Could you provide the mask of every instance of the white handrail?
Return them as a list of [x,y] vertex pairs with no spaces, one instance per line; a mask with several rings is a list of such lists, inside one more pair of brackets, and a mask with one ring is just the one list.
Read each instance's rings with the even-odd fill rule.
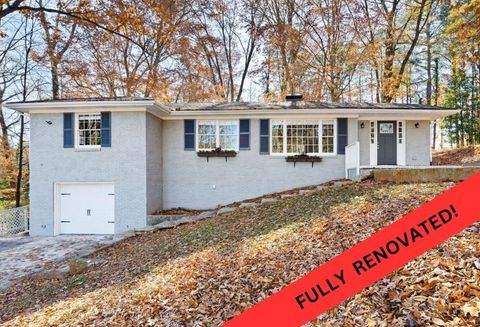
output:
[[360,150],[359,141],[357,141],[345,147],[345,176],[348,180],[348,170],[354,168],[355,168],[356,173],[356,177],[360,175]]

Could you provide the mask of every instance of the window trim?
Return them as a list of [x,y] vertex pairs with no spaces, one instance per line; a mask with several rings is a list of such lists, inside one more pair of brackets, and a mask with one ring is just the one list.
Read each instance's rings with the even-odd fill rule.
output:
[[[216,148],[220,147],[219,146],[220,140],[220,135],[219,122],[235,122],[237,128],[237,132],[236,136],[237,138],[236,147],[233,151],[238,153],[240,150],[240,119],[204,119],[200,120],[196,119],[195,122],[195,152],[202,151],[211,151],[216,149],[199,149],[200,134],[198,128],[199,124],[203,122],[215,122],[216,130],[215,136]],[[233,149],[222,149],[225,150],[231,150]]]
[[[74,139],[75,149],[101,149],[102,145],[101,144],[101,135],[102,131],[101,124],[101,112],[83,112],[81,113],[75,113],[75,126],[74,131],[75,129],[74,135]],[[79,128],[79,121],[80,115],[99,115],[100,117],[100,144],[96,145],[80,145]]]
[[[286,141],[287,137],[286,128],[286,122],[297,122],[299,123],[307,121],[316,122],[318,125],[318,132],[319,150],[323,150],[323,138],[322,140],[323,122],[326,121],[333,121],[333,152],[323,152],[321,151],[313,153],[306,153],[307,155],[316,156],[314,155],[327,156],[337,156],[337,144],[338,118],[325,118],[321,119],[271,119],[269,129],[269,148],[270,146],[269,152],[271,156],[280,157],[290,156],[300,154],[300,153],[287,153],[287,145]],[[283,128],[283,140],[284,148],[282,153],[276,153],[272,152],[273,146],[273,126],[278,124],[278,122],[282,122]]]

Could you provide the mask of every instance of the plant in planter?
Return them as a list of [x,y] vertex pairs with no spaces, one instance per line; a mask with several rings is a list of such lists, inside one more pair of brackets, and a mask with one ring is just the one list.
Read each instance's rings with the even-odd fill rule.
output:
[[225,157],[226,162],[228,157],[235,157],[238,153],[234,150],[226,150],[219,147],[220,148],[216,148],[213,150],[199,150],[196,154],[200,157],[206,157],[208,162],[209,157]]
[[320,162],[322,161],[322,157],[314,155],[309,155],[305,153],[295,155],[287,156],[286,159],[287,162],[292,162],[294,163],[294,167],[296,166],[296,162],[310,162],[312,163],[312,167],[314,166],[314,162]]

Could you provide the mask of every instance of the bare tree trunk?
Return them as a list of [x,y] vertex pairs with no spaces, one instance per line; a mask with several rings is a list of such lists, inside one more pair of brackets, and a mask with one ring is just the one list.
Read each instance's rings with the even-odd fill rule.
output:
[[242,73],[241,81],[239,87],[236,99],[236,102],[239,102],[241,99],[242,94],[244,86],[244,84],[249,68],[250,64],[253,54],[255,47],[252,45],[248,54],[246,58],[246,63],[245,61],[244,69]]
[[[7,151],[9,148],[9,134],[8,127],[6,123],[4,115],[2,110],[0,110],[0,126],[2,133],[1,137],[3,146]],[[0,104],[1,106],[1,102]]]
[[20,119],[20,127],[19,142],[18,167],[16,180],[15,201],[15,206],[18,207],[21,205],[21,187],[23,171],[23,164],[24,142],[24,115],[22,112]]
[[426,34],[427,56],[427,71],[426,100],[428,105],[432,105],[432,73],[431,69],[432,64],[431,43],[431,34],[430,23],[429,21],[426,25]]
[[[18,167],[16,179],[15,196],[15,204],[18,208],[21,204],[21,188],[23,173],[23,166],[24,144],[24,114],[22,113],[20,117],[20,130],[19,137],[18,160]],[[25,35],[25,52],[23,76],[23,80],[22,101],[26,102],[27,98],[27,79],[29,59],[30,53],[32,48],[33,30],[34,27],[32,22],[31,31]],[[28,24],[25,25],[28,26]],[[58,80],[58,74],[57,77]]]
[[52,60],[51,65],[51,72],[52,92],[52,98],[55,100],[60,98],[59,93],[59,80],[58,69],[58,65],[55,61],[54,63],[54,59],[50,59]]
[[[438,104],[439,86],[439,82],[438,77],[439,79],[438,72],[438,58],[435,58],[435,92],[434,103],[436,107]],[[435,120],[433,126],[433,137],[432,148],[434,149],[436,148],[437,128],[437,120]]]

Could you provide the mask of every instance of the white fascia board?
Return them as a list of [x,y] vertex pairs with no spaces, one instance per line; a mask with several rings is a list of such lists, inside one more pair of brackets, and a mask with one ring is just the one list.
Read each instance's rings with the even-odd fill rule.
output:
[[398,109],[390,109],[386,113],[384,109],[382,112],[378,112],[375,110],[371,110],[370,112],[361,114],[359,119],[364,120],[379,120],[387,118],[387,119],[404,120],[434,120],[442,118],[456,114],[460,112],[460,110],[451,109],[445,110],[426,110]]
[[152,100],[146,100],[144,101],[75,101],[69,102],[63,101],[53,102],[12,103],[5,105],[7,108],[18,111],[31,114],[44,113],[80,112],[86,113],[91,112],[107,111],[118,112],[145,112],[147,111],[161,118],[166,116],[170,113],[170,109]]
[[389,119],[402,119],[407,120],[411,119],[424,120],[432,120],[449,116],[458,113],[460,110],[437,110],[415,109],[334,109],[330,110],[326,109],[276,109],[274,110],[228,110],[220,111],[216,110],[210,111],[173,111],[164,119],[168,120],[191,119],[224,119],[227,117],[245,117],[262,119],[275,118],[273,119],[292,118],[315,118],[319,117],[326,118],[357,118],[363,120],[373,120],[386,118]]

